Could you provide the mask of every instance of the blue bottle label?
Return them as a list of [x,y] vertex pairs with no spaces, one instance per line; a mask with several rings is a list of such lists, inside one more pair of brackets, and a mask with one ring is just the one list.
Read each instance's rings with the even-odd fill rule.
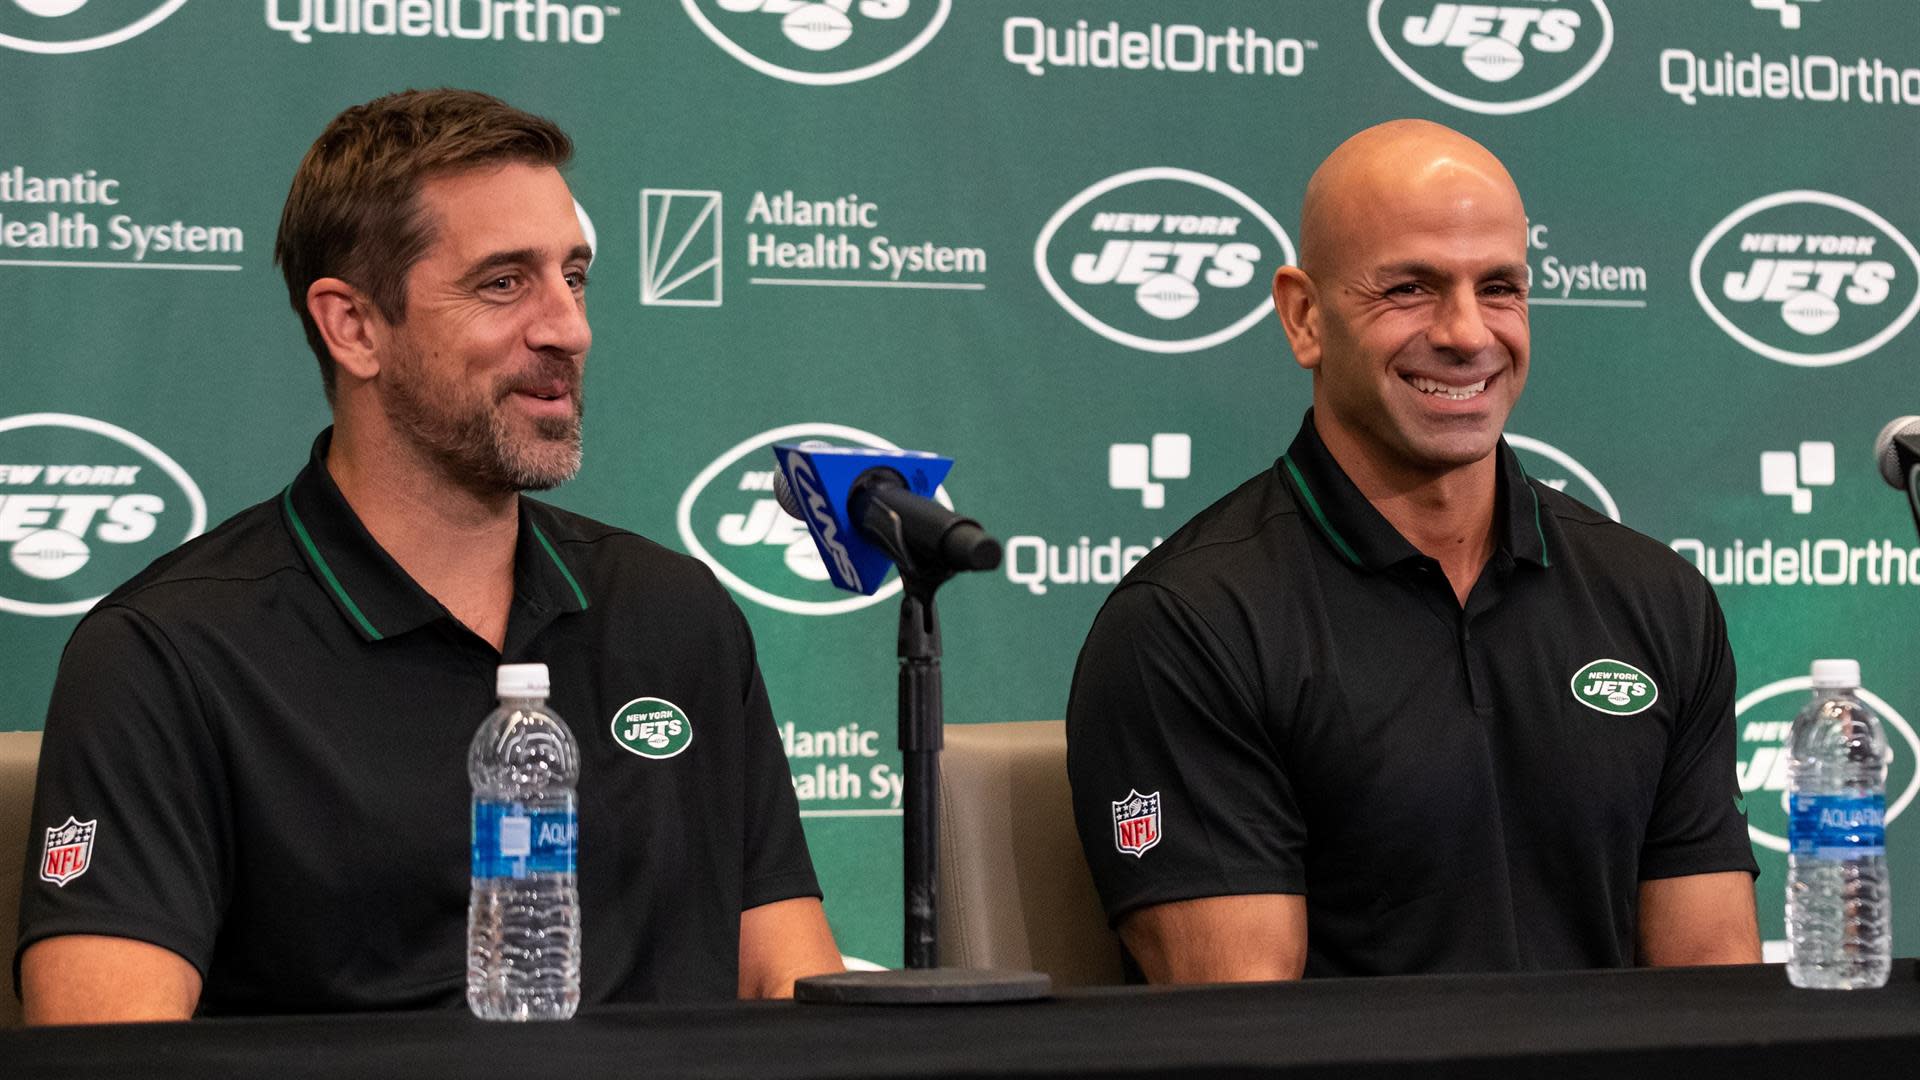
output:
[[570,799],[565,807],[530,807],[523,803],[476,801],[473,805],[472,825],[471,874],[473,878],[501,878],[522,879],[534,873],[573,873],[576,869],[577,819]]
[[1795,794],[1790,800],[1789,842],[1791,854],[1826,860],[1843,860],[1885,855],[1884,795],[1817,795]]

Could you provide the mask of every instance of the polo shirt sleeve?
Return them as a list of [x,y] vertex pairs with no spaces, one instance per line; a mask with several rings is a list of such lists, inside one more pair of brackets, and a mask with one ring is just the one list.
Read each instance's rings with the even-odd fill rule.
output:
[[1696,621],[1702,632],[1689,695],[1676,716],[1640,860],[1641,881],[1739,869],[1758,877],[1758,866],[1753,856],[1736,772],[1735,667],[1722,610],[1703,579],[1692,590],[1700,599]]
[[745,776],[741,787],[744,801],[744,842],[742,911],[785,899],[822,896],[800,821],[788,761],[776,727],[748,625],[731,598],[724,599],[738,638],[745,669],[742,680],[742,703]]
[[[186,666],[157,624],[125,606],[96,608],[77,628],[63,655],[49,705],[38,768],[14,972],[17,987],[20,953],[39,940],[68,934],[96,934],[137,939],[172,950],[205,974],[226,894],[229,842],[219,750],[208,731],[198,690]],[[46,874],[47,832],[71,821],[93,827],[83,870]]]
[[1305,827],[1291,780],[1262,720],[1249,645],[1236,649],[1187,600],[1157,583],[1126,583],[1108,598],[1079,657],[1067,712],[1068,764],[1076,822],[1088,864],[1110,920],[1154,904],[1221,895],[1305,892]]

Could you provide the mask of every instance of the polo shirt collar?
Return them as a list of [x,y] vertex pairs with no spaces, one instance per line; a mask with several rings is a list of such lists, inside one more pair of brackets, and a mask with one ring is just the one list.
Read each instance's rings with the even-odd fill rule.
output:
[[[409,576],[373,538],[335,484],[325,464],[332,431],[330,426],[316,438],[307,464],[280,497],[281,509],[293,542],[344,619],[369,641],[396,636],[439,620],[454,620],[445,607]],[[521,497],[514,567],[514,619],[585,610],[589,599],[555,546],[555,538],[571,535],[552,509]]]
[[[1309,408],[1296,437],[1276,466],[1315,526],[1344,561],[1376,571],[1425,556],[1406,540],[1355,486],[1319,437]],[[1497,549],[1513,559],[1545,567],[1550,565],[1539,499],[1510,446],[1503,437],[1496,448],[1498,459],[1495,535]]]

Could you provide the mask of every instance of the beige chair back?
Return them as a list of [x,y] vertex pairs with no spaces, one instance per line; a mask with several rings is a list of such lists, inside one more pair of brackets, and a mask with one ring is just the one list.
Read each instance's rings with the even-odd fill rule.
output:
[[1074,824],[1067,776],[1064,721],[948,724],[941,764],[939,914],[940,961],[945,966],[1031,970],[1049,974],[1056,986],[1117,984],[1123,981],[1119,946],[1096,895]]
[[[32,805],[41,737],[40,732],[0,732],[0,943],[5,943],[0,955],[9,965],[18,930],[18,907],[22,886],[21,873],[26,868]],[[20,1005],[12,990],[10,971],[0,965],[0,1029],[20,1024]]]

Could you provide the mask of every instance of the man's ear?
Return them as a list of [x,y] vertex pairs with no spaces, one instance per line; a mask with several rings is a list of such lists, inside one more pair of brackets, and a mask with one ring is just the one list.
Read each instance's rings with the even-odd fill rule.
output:
[[1323,341],[1320,305],[1315,284],[1305,271],[1296,266],[1284,266],[1275,272],[1272,289],[1274,305],[1290,344],[1296,362],[1304,369],[1315,370],[1319,366]]
[[341,278],[319,278],[310,285],[306,295],[307,308],[340,371],[350,377],[363,380],[374,378],[379,372],[383,343],[391,326],[366,294]]

